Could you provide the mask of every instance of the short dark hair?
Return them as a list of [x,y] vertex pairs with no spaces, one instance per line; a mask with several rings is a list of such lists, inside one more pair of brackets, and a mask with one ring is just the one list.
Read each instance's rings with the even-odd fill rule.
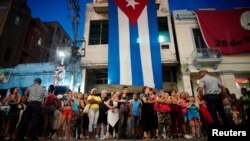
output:
[[123,90],[129,87],[127,86],[123,86]]
[[34,81],[40,84],[42,83],[42,80],[40,78],[36,78],[35,80],[34,78]]
[[12,87],[10,90],[10,94],[13,94],[14,90],[19,87]]
[[205,72],[203,73],[208,73],[208,71],[206,70],[201,70],[200,69],[199,74]]

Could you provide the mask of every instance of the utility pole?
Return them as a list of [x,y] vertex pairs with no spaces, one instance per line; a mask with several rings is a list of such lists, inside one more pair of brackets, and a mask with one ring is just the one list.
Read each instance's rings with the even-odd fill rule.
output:
[[76,53],[76,48],[79,48],[79,46],[81,42],[78,37],[78,31],[80,15],[80,10],[81,12],[80,5],[80,0],[68,0],[68,7],[69,15],[68,15],[72,23],[72,27],[74,38],[72,42],[73,42],[72,53],[71,59],[70,59],[72,64],[71,65],[71,77],[70,88],[73,90],[75,87],[75,80],[76,64],[77,64],[79,60],[79,56],[77,52]]

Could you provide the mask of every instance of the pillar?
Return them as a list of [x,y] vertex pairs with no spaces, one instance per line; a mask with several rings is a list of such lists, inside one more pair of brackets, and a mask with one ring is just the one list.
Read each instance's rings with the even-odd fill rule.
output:
[[235,93],[237,98],[240,98],[241,94],[239,89],[238,89],[235,81],[235,77],[234,73],[230,72],[222,72],[220,77],[221,77],[222,84],[227,88],[229,89],[230,93]]
[[85,93],[86,81],[86,68],[82,68],[82,78],[81,83],[80,92]]

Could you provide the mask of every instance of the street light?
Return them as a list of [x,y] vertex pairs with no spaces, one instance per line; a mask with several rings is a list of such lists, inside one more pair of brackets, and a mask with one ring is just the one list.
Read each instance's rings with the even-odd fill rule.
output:
[[58,56],[61,57],[61,65],[64,65],[64,59],[65,55],[64,51],[58,51]]

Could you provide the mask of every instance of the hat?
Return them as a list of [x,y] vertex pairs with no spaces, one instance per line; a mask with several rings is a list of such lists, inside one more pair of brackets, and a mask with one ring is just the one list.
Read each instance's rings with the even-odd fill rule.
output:
[[58,99],[62,99],[63,97],[64,96],[60,94],[56,96],[57,98]]
[[92,94],[96,94],[97,89],[95,88],[93,88],[90,93]]
[[36,78],[36,79],[33,80],[37,82],[40,84],[41,84],[42,80],[40,78]]

